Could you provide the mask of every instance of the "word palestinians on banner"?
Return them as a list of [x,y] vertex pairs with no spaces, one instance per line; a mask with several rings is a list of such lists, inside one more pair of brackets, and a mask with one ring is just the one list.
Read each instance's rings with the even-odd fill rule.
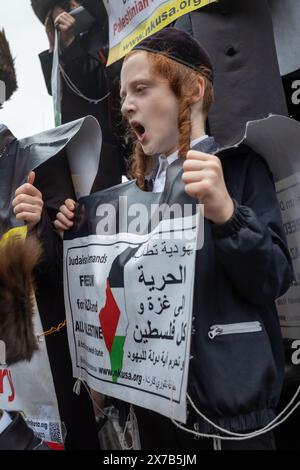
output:
[[109,17],[109,30],[110,50],[107,65],[109,65],[125,56],[130,50],[142,40],[162,29],[183,15],[217,1],[218,0],[121,0],[103,0]]

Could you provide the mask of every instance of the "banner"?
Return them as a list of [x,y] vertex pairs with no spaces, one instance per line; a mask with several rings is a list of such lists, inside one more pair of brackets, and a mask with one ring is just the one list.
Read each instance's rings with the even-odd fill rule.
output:
[[286,117],[273,115],[265,119],[249,122],[246,131],[243,142],[265,158],[271,170],[274,179],[286,237],[293,264],[295,276],[294,283],[287,293],[277,300],[277,308],[283,335],[285,339],[300,339],[300,333],[300,149],[300,124],[296,121]]
[[143,39],[159,31],[183,15],[198,9],[216,1],[217,0],[170,0],[166,1],[162,0],[102,0],[105,6],[109,17],[109,28],[110,50],[107,65],[109,65],[123,57],[136,45]]
[[[27,234],[27,226],[22,222],[16,219],[12,209],[12,202],[16,190],[26,179],[31,170],[35,170],[38,176],[44,165],[48,165],[45,181],[40,177],[41,190],[46,209],[51,200],[51,208],[58,211],[59,205],[64,198],[65,191],[74,183],[72,191],[78,196],[89,194],[98,168],[101,148],[101,132],[97,121],[93,117],[88,117],[21,140],[14,139],[12,135],[4,125],[0,125],[0,148],[8,141],[0,158],[0,247],[12,238],[25,239]],[[2,364],[0,368],[0,409],[11,411],[21,411],[28,425],[43,439],[60,444],[64,443],[55,389],[45,340],[41,339],[39,343],[39,350],[35,352],[30,362],[23,361],[8,367]],[[43,331],[40,315],[36,305],[36,311],[33,318],[34,328],[34,334],[39,337]],[[55,179],[56,184],[52,187],[48,180]],[[66,160],[66,164],[61,166],[62,160]],[[61,174],[62,167],[66,171]]]
[[[21,412],[28,425],[33,429],[37,436],[49,442],[54,442],[59,444],[63,444],[63,435],[54,385],[45,342],[43,339],[43,342],[39,342],[39,350],[35,352],[30,362],[24,361],[18,363],[10,366],[0,366],[0,409],[4,409],[8,411],[17,411]],[[35,335],[39,335],[42,331],[42,326],[37,308],[33,319]]]
[[89,387],[99,392],[155,411],[183,422],[186,422],[186,396],[192,316],[194,276],[198,223],[202,234],[203,228],[203,219],[197,210],[196,201],[183,194],[177,193],[176,203],[171,200],[168,185],[178,187],[181,182],[180,160],[168,175],[165,192],[161,194],[147,193],[139,190],[134,180],[81,199],[77,208],[74,229],[65,233],[64,248],[64,269],[65,301],[69,343],[75,377],[85,380]]
[[[44,188],[39,188],[43,193],[46,208],[49,193],[54,194],[58,202],[57,209],[69,194],[70,187],[78,198],[89,193],[92,187],[99,164],[102,141],[101,129],[96,119],[90,116],[83,118],[33,136],[27,137],[19,140],[13,137],[9,130],[4,125],[0,125],[0,142],[9,135],[10,142],[0,159],[0,240],[8,230],[11,234],[24,231],[24,224],[16,220],[12,207],[12,202],[16,189],[25,182],[30,170],[37,170],[37,174],[44,164],[48,161],[48,179],[53,178],[56,183],[54,188],[49,185],[45,188],[47,181],[42,182]],[[60,160],[67,160],[64,166],[60,165]]]
[[56,28],[55,31],[55,37],[54,46],[52,67],[51,78],[51,87],[53,100],[54,118],[56,128],[62,124],[62,115],[61,111],[62,97],[62,87],[60,71],[59,54],[60,44],[59,40],[60,36]]

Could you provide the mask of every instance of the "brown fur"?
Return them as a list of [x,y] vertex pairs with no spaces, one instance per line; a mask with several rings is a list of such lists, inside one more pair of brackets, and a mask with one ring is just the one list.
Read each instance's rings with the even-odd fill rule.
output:
[[14,60],[12,57],[9,45],[5,35],[4,30],[0,31],[0,79],[5,83],[6,89],[6,100],[8,100],[17,88],[17,82],[15,69],[14,64]]
[[12,240],[0,247],[0,339],[6,343],[6,360],[7,364],[11,364],[21,360],[30,360],[34,352],[38,348],[37,341],[33,331],[33,324],[32,319],[34,307],[34,291],[33,270],[41,256],[41,246],[39,242],[35,237],[31,236],[24,241],[18,240]]

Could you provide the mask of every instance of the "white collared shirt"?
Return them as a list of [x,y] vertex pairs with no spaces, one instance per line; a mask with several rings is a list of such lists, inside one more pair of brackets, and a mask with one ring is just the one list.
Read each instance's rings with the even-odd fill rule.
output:
[[[157,193],[163,192],[165,185],[167,167],[172,163],[178,158],[178,151],[176,151],[167,157],[161,155],[158,157],[159,165],[153,185],[153,188],[152,192]],[[209,136],[205,134],[205,135],[191,141],[191,148],[195,146],[195,145],[208,137]]]

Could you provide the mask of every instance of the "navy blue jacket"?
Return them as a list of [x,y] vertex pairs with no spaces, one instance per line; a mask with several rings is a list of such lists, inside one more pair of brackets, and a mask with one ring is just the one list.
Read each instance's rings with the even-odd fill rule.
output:
[[[266,162],[245,145],[219,152],[228,191],[235,202],[235,210],[231,219],[223,225],[216,225],[205,218],[204,225],[205,238],[203,248],[197,251],[195,276],[191,354],[189,365],[188,391],[199,410],[217,424],[234,431],[250,431],[264,426],[274,418],[282,386],[284,367],[283,344],[274,301],[289,288],[293,277],[291,262],[284,234],[272,176]],[[119,211],[119,196],[126,196],[128,205],[138,202],[146,204],[192,204],[196,210],[197,201],[185,192],[182,177],[182,159],[178,159],[168,166],[164,191],[160,193],[151,193],[139,190],[135,181],[130,181],[81,199],[76,213],[85,215],[83,219],[79,217],[72,231],[64,233],[66,239],[96,234],[98,217],[95,216],[99,202],[115,204]],[[193,148],[209,153],[216,153],[218,148],[213,138],[207,138]],[[199,431],[210,432],[215,431],[202,420],[199,424]],[[195,424],[196,416],[190,411],[187,426]],[[147,185],[151,187],[150,175]]]
[[[282,225],[280,211],[270,170],[264,160],[243,144],[238,148],[221,152],[218,156],[221,160],[227,189],[235,202],[235,210],[231,219],[223,225],[216,225],[205,219],[205,239],[203,249],[197,252],[194,295],[192,348],[189,375],[189,391],[199,410],[217,424],[234,431],[249,431],[262,427],[273,419],[283,383],[284,365],[283,344],[274,301],[288,289],[293,279],[293,271]],[[201,419],[199,430],[209,432],[214,430]],[[212,153],[215,148],[202,149],[201,145],[194,148]]]

